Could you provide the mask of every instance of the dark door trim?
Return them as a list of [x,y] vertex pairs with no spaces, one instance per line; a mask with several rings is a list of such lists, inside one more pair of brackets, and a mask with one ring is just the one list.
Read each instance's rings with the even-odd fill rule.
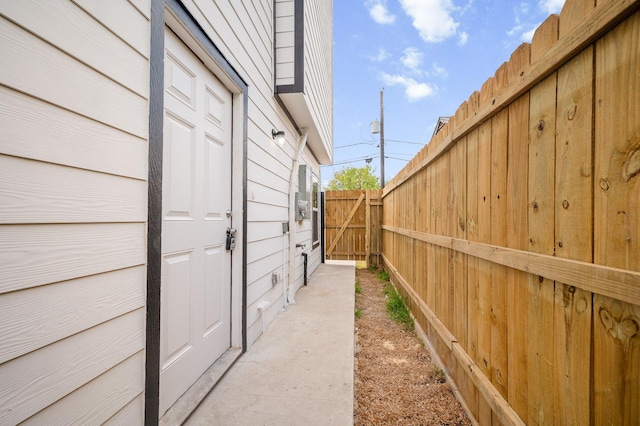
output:
[[[169,13],[176,18],[193,39],[232,83],[239,92],[244,112],[241,125],[242,153],[242,239],[242,275],[241,279],[242,291],[242,352],[247,350],[246,302],[247,194],[247,128],[248,86],[245,82],[208,37],[203,29],[179,0],[152,0],[151,6],[149,132],[147,270],[146,358],[145,373],[145,425],[157,425],[159,418],[160,337],[161,279],[162,197],[164,90],[164,45],[166,14]],[[234,144],[234,156],[239,155]],[[233,181],[233,192],[238,189]]]

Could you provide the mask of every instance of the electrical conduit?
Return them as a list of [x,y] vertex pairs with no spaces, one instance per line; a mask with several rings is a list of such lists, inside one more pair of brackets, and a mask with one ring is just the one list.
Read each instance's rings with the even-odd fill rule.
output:
[[306,145],[308,133],[306,129],[302,129],[302,135],[297,147],[296,152],[293,158],[290,178],[289,181],[289,271],[286,304],[295,304],[295,268],[296,240],[295,223],[295,214],[296,210],[295,201],[295,180],[294,180],[298,167],[300,158]]

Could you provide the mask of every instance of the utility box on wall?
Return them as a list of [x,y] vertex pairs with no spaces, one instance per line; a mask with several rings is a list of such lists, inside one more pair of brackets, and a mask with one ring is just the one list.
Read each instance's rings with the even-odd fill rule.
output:
[[311,192],[311,169],[306,165],[299,165],[298,178],[299,187],[295,197],[295,215],[297,221],[308,220],[310,219],[311,213],[310,203],[311,197],[310,190]]

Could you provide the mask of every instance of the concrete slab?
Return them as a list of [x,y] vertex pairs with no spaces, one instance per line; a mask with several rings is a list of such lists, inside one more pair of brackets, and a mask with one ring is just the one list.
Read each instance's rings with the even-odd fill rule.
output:
[[190,425],[261,425],[265,426],[306,425],[353,425],[353,388],[355,281],[355,262],[329,262],[319,266],[310,279],[307,287],[303,287],[296,293],[296,303],[280,313],[254,345],[235,364],[206,398],[185,424]]

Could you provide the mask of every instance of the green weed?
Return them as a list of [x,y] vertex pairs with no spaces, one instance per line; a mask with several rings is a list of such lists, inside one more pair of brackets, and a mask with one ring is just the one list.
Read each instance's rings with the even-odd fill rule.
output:
[[360,283],[358,278],[355,283],[355,294],[360,294],[362,292],[362,288]]
[[384,288],[384,293],[387,299],[387,312],[390,318],[398,323],[408,330],[413,329],[414,324],[408,309],[402,297],[389,282]]
[[439,367],[434,365],[433,368],[433,374],[437,382],[441,383],[445,383],[446,381],[446,375],[444,371],[444,370]]
[[362,317],[362,313],[360,309],[356,309],[354,313],[355,317],[359,319]]

